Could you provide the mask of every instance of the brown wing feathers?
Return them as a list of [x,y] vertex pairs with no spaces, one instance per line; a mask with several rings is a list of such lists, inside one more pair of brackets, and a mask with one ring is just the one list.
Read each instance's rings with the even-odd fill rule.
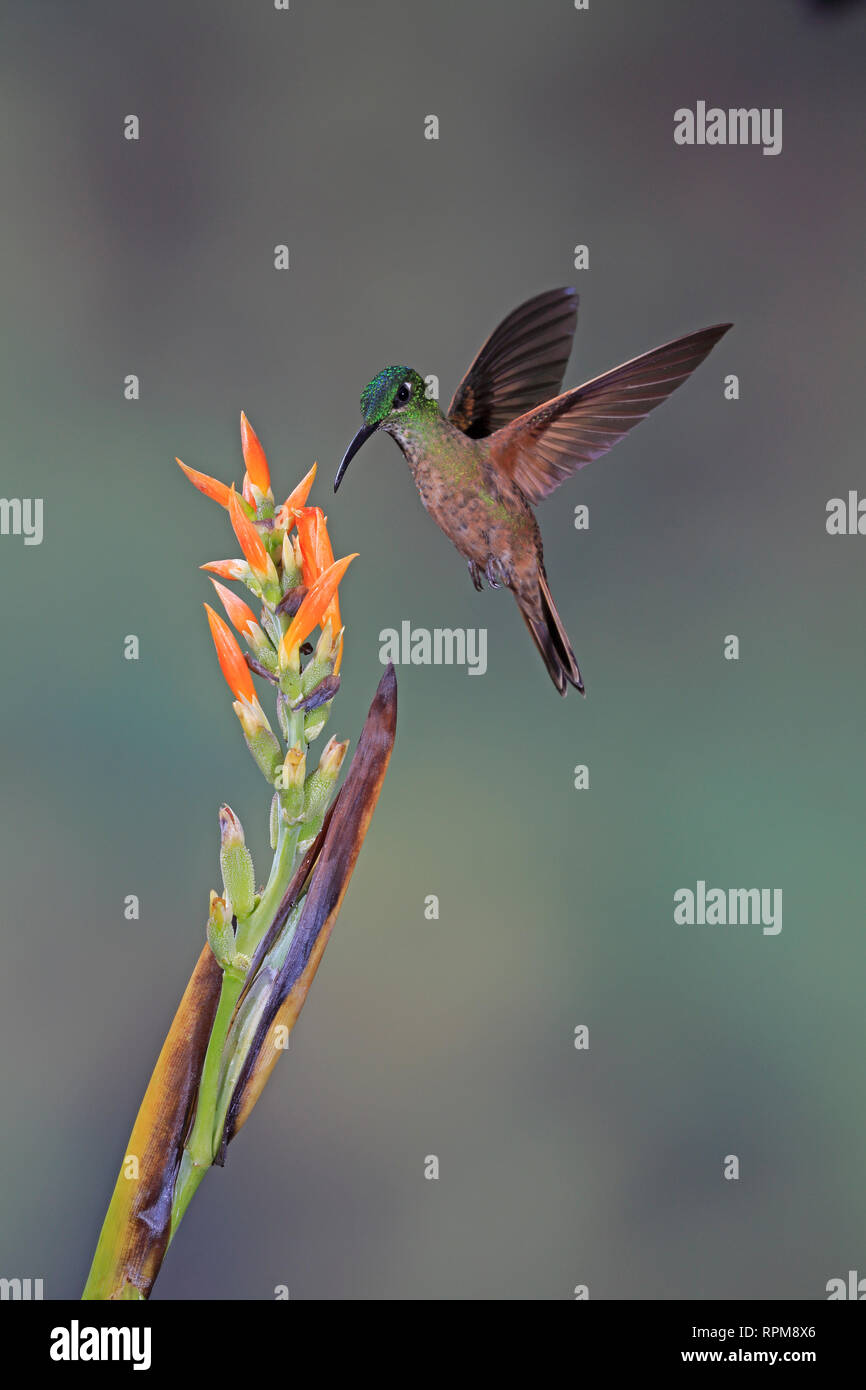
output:
[[577,316],[578,296],[573,288],[567,287],[549,291],[530,300],[513,311],[486,340],[457,389],[448,410],[448,419],[471,438],[485,437],[558,392],[571,351]]
[[525,413],[500,431],[500,439],[492,441],[491,463],[514,480],[531,502],[538,502],[574,472],[606,452],[689,377],[731,325],[723,323],[669,342]]

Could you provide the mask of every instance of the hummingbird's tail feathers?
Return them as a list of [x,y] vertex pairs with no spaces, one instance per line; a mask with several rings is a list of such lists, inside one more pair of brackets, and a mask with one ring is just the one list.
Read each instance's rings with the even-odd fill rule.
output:
[[606,452],[690,376],[732,324],[720,324],[669,342],[531,410],[505,427],[491,444],[491,464],[515,482],[531,503],[539,502],[576,471]]
[[570,353],[577,320],[578,295],[572,286],[543,293],[524,303],[507,316],[485,342],[457,388],[446,415],[453,425],[472,438],[486,437],[528,410],[559,392]]
[[586,693],[573,650],[553,600],[544,571],[539,566],[538,575],[538,588],[535,594],[525,595],[515,592],[518,605],[525,622],[553,682],[561,695],[566,696],[569,683],[582,694]]

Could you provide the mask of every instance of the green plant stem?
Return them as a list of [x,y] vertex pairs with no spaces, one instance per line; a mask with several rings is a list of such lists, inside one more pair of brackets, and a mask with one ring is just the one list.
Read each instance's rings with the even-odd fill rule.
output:
[[236,950],[248,956],[252,955],[272,921],[294,871],[299,831],[299,826],[286,827],[281,821],[276,849],[269,880],[258,903],[248,918],[237,926]]
[[172,1208],[171,1228],[169,1238],[170,1243],[191,1200],[210,1165],[197,1165],[193,1163],[188,1150],[184,1149],[182,1153],[181,1162],[175,1187]]
[[[216,1133],[216,1114],[225,1042],[238,1000],[246,980],[226,970],[223,975],[220,996],[201,1074],[193,1126],[184,1149],[173,1198],[171,1233],[172,1237],[204,1174],[211,1165],[221,1142],[221,1133]],[[294,871],[299,832],[299,826],[287,827],[281,824],[277,845],[268,882],[254,910],[238,928],[235,945],[239,953],[251,956],[271,924]]]

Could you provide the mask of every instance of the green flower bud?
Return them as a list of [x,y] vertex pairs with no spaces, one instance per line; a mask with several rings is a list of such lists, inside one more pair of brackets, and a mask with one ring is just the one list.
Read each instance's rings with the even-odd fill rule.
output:
[[306,761],[305,752],[300,743],[289,749],[275,781],[284,818],[290,824],[296,823],[303,818],[305,805],[305,777]]
[[247,918],[253,909],[255,896],[254,871],[252,857],[245,845],[243,829],[239,820],[229,806],[225,805],[220,810],[219,817],[221,841],[220,863],[226,897],[231,902],[235,915],[240,919]]
[[211,890],[209,915],[207,925],[207,939],[214,956],[223,969],[230,963],[235,953],[235,938],[226,902]]
[[289,704],[294,704],[301,694],[301,681],[298,652],[298,647],[286,658],[281,646],[278,656],[279,688],[286,696]]
[[267,634],[274,649],[273,655],[274,659],[274,673],[276,673],[276,650],[282,635],[282,628],[279,617],[272,609],[265,606],[261,612],[261,626]]
[[303,695],[309,695],[321,681],[332,672],[338,646],[332,635],[331,623],[329,619],[322,632],[313,655],[302,673],[301,688]]
[[227,974],[231,977],[239,981],[244,981],[250,966],[250,959],[247,955],[240,953],[234,953],[231,958],[224,967]]
[[348,740],[340,742],[333,736],[323,750],[318,767],[306,781],[304,792],[303,820],[305,831],[307,822],[320,819],[327,810],[348,746]]
[[312,820],[304,823],[301,827],[297,849],[298,856],[302,858],[306,853],[312,844],[322,827],[323,821],[323,817],[320,816]]
[[276,699],[276,704],[278,721],[282,735],[287,744],[291,741],[290,728],[291,710],[287,696],[282,691],[278,689]]
[[283,535],[281,556],[282,564],[282,581],[281,585],[283,594],[296,587],[301,582],[302,572],[301,566],[294,544],[295,536],[287,531]]
[[241,723],[246,745],[263,774],[272,785],[278,767],[282,761],[282,753],[279,742],[271,729],[266,717],[258,704],[251,705],[248,701],[236,700],[233,707]]
[[244,632],[252,650],[254,656],[263,667],[273,675],[277,675],[277,654],[273,644],[266,634],[262,627],[257,624],[248,624]]
[[331,711],[331,702],[306,713],[304,721],[304,735],[307,742],[313,742],[322,732],[329,719]]

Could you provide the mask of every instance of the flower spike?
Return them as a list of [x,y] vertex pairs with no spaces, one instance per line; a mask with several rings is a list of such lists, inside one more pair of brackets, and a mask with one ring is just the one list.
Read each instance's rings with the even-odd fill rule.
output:
[[[337,792],[348,743],[332,738],[313,769],[310,748],[328,723],[339,687],[343,636],[337,590],[354,553],[335,562],[324,511],[307,505],[316,464],[276,510],[264,449],[244,414],[240,423],[245,472],[237,490],[177,462],[194,486],[226,509],[245,557],[205,563],[228,620],[205,603],[211,635],[245,743],[267,786],[272,865],[257,892],[255,867],[238,816],[224,803],[219,813],[221,894],[211,890],[202,951],[156,1066],[125,1153],[141,1157],[135,1183],[129,1183],[126,1161],[116,1184],[83,1297],[87,1299],[148,1298],[166,1249],[206,1169],[224,1161],[225,1151],[254,1106],[300,1010],[332,928],[381,788],[395,735],[396,683],[392,666],[382,676],[342,793]],[[273,728],[257,696],[258,678],[276,688]],[[241,581],[253,595],[250,605],[217,579]]]

